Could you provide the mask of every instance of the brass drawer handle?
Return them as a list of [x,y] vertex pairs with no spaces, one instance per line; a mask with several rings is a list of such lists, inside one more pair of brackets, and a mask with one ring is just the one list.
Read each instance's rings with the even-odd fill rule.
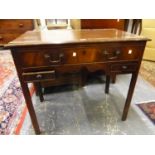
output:
[[112,57],[108,57],[109,60],[113,60],[118,58],[118,56],[114,56]]
[[105,55],[107,59],[112,60],[119,58],[118,57],[121,53],[121,51],[117,50],[112,54],[112,56],[110,56],[111,54],[107,51],[105,49],[103,52],[104,57]]
[[50,60],[51,63],[60,63],[61,61],[61,59],[57,60]]
[[49,60],[50,63],[61,63],[62,61],[63,56],[64,58],[64,54],[62,53],[59,54],[59,59],[57,60],[51,60],[51,56],[49,54],[45,54],[44,57]]

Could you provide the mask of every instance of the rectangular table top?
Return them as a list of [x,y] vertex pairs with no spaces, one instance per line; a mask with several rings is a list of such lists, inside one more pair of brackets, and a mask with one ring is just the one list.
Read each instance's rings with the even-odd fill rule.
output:
[[65,29],[61,30],[47,30],[37,31],[39,30],[28,31],[20,36],[14,40],[5,45],[5,47],[27,46],[32,45],[39,45],[58,44],[79,43],[88,43],[105,42],[132,41],[148,41],[149,39],[143,36],[137,35],[127,32],[115,29],[80,29],[76,30],[68,29]]

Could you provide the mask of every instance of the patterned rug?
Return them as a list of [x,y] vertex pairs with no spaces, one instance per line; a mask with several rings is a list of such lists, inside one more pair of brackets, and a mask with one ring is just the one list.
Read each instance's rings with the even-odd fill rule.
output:
[[12,134],[16,126],[21,114],[23,109],[25,105],[26,104],[21,104],[24,103],[24,100],[22,92],[19,81],[17,77],[15,77],[3,95],[0,99],[0,134]]
[[16,76],[16,72],[15,67],[13,62],[12,57],[9,50],[3,50],[1,51],[0,52],[0,97],[1,97],[9,86],[12,81],[15,77]]
[[137,105],[144,113],[155,125],[155,101],[153,102],[149,102],[138,104]]
[[[143,60],[141,66],[140,70],[140,74],[144,80],[145,79],[148,82],[153,86],[155,87],[155,62],[151,61],[149,61]],[[137,104],[137,105],[144,113],[155,125],[155,102],[149,102],[151,101],[143,103]]]
[[0,52],[0,135],[14,134],[18,134],[22,121],[24,121],[20,119],[24,119],[25,111],[27,108],[25,104],[25,101],[22,92],[18,77],[17,76],[16,71],[11,54],[9,50],[3,50],[1,51]]

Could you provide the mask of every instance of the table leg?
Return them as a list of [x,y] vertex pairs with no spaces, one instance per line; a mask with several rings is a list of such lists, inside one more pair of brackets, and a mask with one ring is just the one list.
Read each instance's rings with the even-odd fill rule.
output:
[[36,85],[37,85],[38,93],[40,100],[40,102],[43,102],[44,100],[43,92],[42,91],[42,87],[40,82],[37,82]]
[[23,82],[21,82],[22,89],[25,99],[29,113],[31,118],[32,124],[34,128],[36,134],[40,134],[41,133],[39,127],[39,126],[36,115],[33,105],[30,94],[29,89],[27,83]]
[[107,95],[109,93],[109,89],[110,81],[110,76],[108,75],[106,75],[106,79],[105,92]]
[[37,87],[37,83],[35,81],[33,84],[35,88],[36,94],[36,96],[39,96],[38,88]]
[[127,96],[124,108],[122,117],[122,121],[125,121],[127,117],[129,109],[131,102],[131,101],[133,94],[137,79],[138,75],[138,73],[133,73],[132,76],[130,83],[130,84]]

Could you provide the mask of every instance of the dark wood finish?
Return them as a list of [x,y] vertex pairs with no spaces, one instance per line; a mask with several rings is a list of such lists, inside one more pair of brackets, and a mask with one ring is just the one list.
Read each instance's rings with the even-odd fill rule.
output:
[[[41,133],[37,119],[33,105],[31,98],[25,98],[27,106],[31,119],[34,129],[35,127],[35,132],[36,134],[40,134]],[[30,96],[30,91],[29,93],[28,85],[27,84],[22,82],[21,84],[22,88],[22,89],[24,96]]]
[[[135,60],[139,59],[140,51],[144,48],[140,45],[133,45],[133,43],[124,43],[124,46],[122,46],[117,43],[113,43],[113,45],[112,46],[110,42],[105,44],[99,45],[92,45],[84,47],[81,46],[80,48],[76,46],[73,48],[75,49],[66,47],[60,49],[42,48],[38,51],[37,49],[26,51],[28,50],[22,50],[22,53],[18,52],[19,61],[20,61],[23,68],[40,67],[45,67],[50,65],[55,66],[55,65],[68,64],[75,64],[83,62],[87,63],[96,62],[102,62],[103,60],[107,60],[111,61],[116,60]],[[129,52],[129,50],[131,50],[131,54],[127,52]]]
[[[89,28],[89,29],[100,28],[100,29],[107,28],[115,28],[123,30],[127,30],[128,28],[129,20],[127,19],[119,19],[121,20],[115,19],[81,19],[81,25],[82,29]],[[59,82],[59,80],[57,80],[50,82],[41,82],[42,87],[47,87],[57,85],[59,85],[71,83],[70,81],[72,81],[74,83],[75,83],[74,80],[71,80],[71,78],[65,79],[65,81],[62,77]],[[83,72],[82,72],[80,76],[81,76],[81,83],[79,83],[80,86],[84,86],[87,79],[87,75],[90,73],[88,72],[87,71],[88,74],[85,73],[87,72]],[[85,58],[87,53],[87,59],[90,60],[90,56],[88,50],[87,48],[85,55]],[[115,83],[116,79],[116,75],[112,76],[114,77],[111,77],[113,83]],[[51,29],[57,28],[61,28],[59,27],[54,27],[54,25],[52,25],[53,28]],[[47,20],[46,21],[47,23]]]
[[23,80],[22,71],[20,67],[20,63],[18,61],[18,56],[17,58],[15,53],[17,53],[12,49],[11,51],[13,58],[17,71],[17,72],[21,86],[23,93],[23,94],[25,98],[26,104],[29,112],[33,127],[34,127],[35,131],[36,134],[40,134],[41,133],[38,122],[35,111],[33,105],[31,98],[30,92],[28,86],[28,84]]
[[23,73],[22,75],[25,82],[37,82],[41,80],[48,80],[46,81],[51,80],[53,79],[54,81],[55,77],[55,71],[44,71],[42,72],[33,72]]
[[44,100],[42,89],[41,83],[39,82],[38,82],[34,85],[36,85],[37,91],[39,97],[41,102],[45,101]]
[[13,40],[19,36],[23,33],[29,30],[33,30],[34,29],[34,25],[33,20],[29,19],[0,19],[0,45],[2,46]]
[[[30,114],[33,124],[36,133],[39,133],[39,129],[30,95],[26,87],[26,83],[31,81],[34,82],[42,82],[48,80],[58,79],[62,77],[70,77],[71,74],[74,77],[78,76],[80,72],[94,72],[98,70],[102,70],[106,75],[106,80],[105,93],[109,93],[109,87],[110,77],[117,74],[125,74],[129,73],[132,74],[132,79],[130,84],[128,93],[122,117],[122,120],[125,120],[127,116],[132,96],[137,78],[139,69],[147,39],[147,38],[124,32],[119,30],[113,29],[106,30],[101,29],[99,30],[65,30],[37,31],[30,31],[6,45],[6,48],[10,48],[12,53],[19,77],[24,94],[25,99],[26,99]],[[42,75],[42,78],[35,77],[38,75]]]
[[122,121],[125,121],[127,117],[129,109],[131,102],[131,101],[133,94],[134,90],[138,75],[138,72],[134,73],[135,74],[132,73],[131,83],[130,81],[130,83],[128,93],[126,100],[125,105],[123,110]]
[[81,28],[84,29],[101,29],[106,28],[104,29],[114,28],[122,30],[126,30],[128,25],[128,20],[124,19],[81,19]]
[[112,72],[116,72],[119,73],[117,72],[123,73],[132,72],[137,70],[137,65],[138,67],[137,63],[131,62],[133,63],[129,63],[125,62],[126,63],[120,63],[112,64],[111,67],[111,72],[114,73]]

